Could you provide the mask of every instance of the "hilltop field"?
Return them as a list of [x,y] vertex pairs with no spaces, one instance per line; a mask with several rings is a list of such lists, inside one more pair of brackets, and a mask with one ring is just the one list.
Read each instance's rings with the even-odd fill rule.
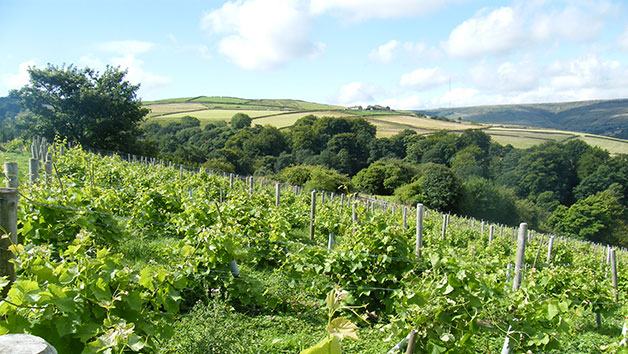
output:
[[[584,103],[532,105],[526,109],[509,107],[508,114],[498,115],[494,113],[499,106],[485,106],[482,111],[492,113],[485,123],[479,123],[482,117],[479,109],[463,108],[435,111],[418,112],[390,110],[385,107],[376,107],[372,110],[351,108],[307,102],[298,100],[246,99],[230,97],[211,97],[201,96],[145,102],[145,107],[151,110],[148,121],[163,124],[180,120],[183,116],[191,116],[200,120],[203,126],[211,122],[228,121],[237,112],[248,114],[253,120],[253,124],[268,125],[283,128],[291,126],[299,119],[307,115],[341,117],[363,117],[377,127],[377,135],[381,137],[391,136],[405,129],[411,129],[420,134],[429,134],[441,130],[459,132],[469,129],[481,129],[495,141],[503,145],[510,144],[517,148],[526,148],[549,141],[565,142],[574,139],[580,139],[591,145],[605,149],[614,154],[628,152],[628,140],[597,134],[556,129],[559,123],[554,121],[553,127],[547,127],[546,121],[539,118],[535,120],[529,119],[532,108],[537,112],[544,110],[548,114],[553,108],[554,114],[571,118],[565,118],[565,126],[576,128],[579,121],[583,129],[605,131],[601,125],[609,126],[608,119],[604,120],[600,117],[601,106],[611,107],[603,102],[588,105]],[[586,117],[588,113],[601,124],[596,128],[595,122],[582,123],[586,118],[576,119],[572,117],[577,113],[582,117]],[[621,118],[619,104],[615,101],[613,115]],[[526,112],[526,115],[520,115],[516,112]]]

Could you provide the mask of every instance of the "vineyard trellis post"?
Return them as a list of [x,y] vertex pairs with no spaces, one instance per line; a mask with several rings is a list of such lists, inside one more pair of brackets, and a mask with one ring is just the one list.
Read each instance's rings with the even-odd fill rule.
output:
[[[0,188],[0,233],[2,237],[0,239],[0,276],[8,276],[10,281],[15,280],[15,270],[12,262],[13,254],[9,249],[10,245],[17,244],[17,212],[19,196],[17,188]],[[8,286],[2,290],[1,296],[4,297],[8,291]]]
[[423,204],[419,203],[417,204],[416,237],[416,246],[415,252],[417,257],[421,257],[421,249],[423,245],[422,239],[423,231],[423,224],[424,208]]
[[443,242],[446,238],[447,222],[447,215],[445,214],[443,214],[442,231],[442,235],[441,235]]
[[527,223],[520,223],[517,244],[517,249],[515,267],[515,272],[512,290],[516,292],[519,288],[521,283],[523,270],[525,249],[527,232]]
[[615,249],[611,249],[610,257],[611,265],[612,283],[614,288],[614,292],[615,302],[618,302],[618,289],[617,270],[616,257],[616,253]]
[[352,204],[352,222],[354,225],[357,221],[357,216],[356,205],[354,201]]
[[19,176],[18,167],[17,163],[13,162],[5,162],[4,165],[4,172],[6,179],[7,177],[6,186],[8,188],[18,188],[19,184]]
[[405,354],[413,354],[415,350],[416,340],[416,338],[418,331],[413,329],[410,333],[408,339],[408,345],[406,349]]
[[280,183],[277,182],[275,185],[275,203],[276,207],[279,207],[280,203]]
[[403,224],[402,224],[404,229],[407,228],[407,207],[405,206],[403,206],[402,214],[403,220]]
[[310,223],[310,231],[309,229],[310,236],[310,240],[314,240],[314,223],[316,211],[316,191],[312,189],[311,196],[311,202]]
[[495,229],[495,225],[491,225],[489,229],[489,237],[488,244],[490,245],[493,241]]
[[553,235],[551,235],[549,240],[547,258],[546,263],[550,264],[551,262],[552,255],[554,242],[555,236]]
[[[521,283],[525,251],[525,245],[527,237],[527,223],[521,223],[519,227],[519,231],[517,241],[517,249],[515,265],[515,273],[512,287],[513,291],[518,291],[520,287]],[[510,354],[512,349],[509,336],[512,332],[511,331],[512,327],[509,325],[502,349],[501,354]]]
[[35,159],[36,158],[32,158],[30,159],[29,160],[29,180],[31,185],[35,184],[39,177],[39,160]]
[[[52,171],[53,169],[51,160],[47,160],[44,165],[45,169],[45,171],[46,183],[50,183],[52,180],[53,176]],[[93,170],[92,172],[92,191],[93,189]]]

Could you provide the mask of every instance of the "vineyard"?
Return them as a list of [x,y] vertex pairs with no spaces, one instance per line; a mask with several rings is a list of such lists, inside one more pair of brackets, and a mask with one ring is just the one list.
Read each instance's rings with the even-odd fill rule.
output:
[[[76,147],[63,151],[58,145],[49,147],[53,155],[39,179],[30,184],[22,174],[18,187],[17,244],[4,236],[0,255],[5,259],[12,254],[15,278],[2,277],[4,299],[0,303],[0,333],[30,333],[44,338],[61,353],[299,353],[364,353],[404,353],[408,344],[418,353],[571,353],[626,352],[626,295],[628,280],[624,250],[527,230],[525,224],[514,228],[411,206],[397,205],[359,195],[313,191],[266,180],[185,167],[125,154],[94,154]],[[3,189],[0,201],[6,200],[15,189]]]

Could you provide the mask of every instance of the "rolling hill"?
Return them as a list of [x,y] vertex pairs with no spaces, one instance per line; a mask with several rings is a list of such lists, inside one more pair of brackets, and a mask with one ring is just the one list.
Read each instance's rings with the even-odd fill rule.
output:
[[436,115],[456,119],[461,118],[462,121],[471,121],[480,123],[499,124],[507,124],[576,131],[624,139],[628,139],[628,99],[618,99],[616,100],[606,100],[571,102],[555,103],[482,106],[447,108],[419,111],[428,115]]
[[[145,102],[145,106],[151,110],[148,121],[163,124],[180,120],[184,115],[198,118],[203,126],[216,121],[228,121],[237,112],[247,113],[253,120],[253,124],[270,125],[280,128],[286,128],[292,125],[300,118],[307,115],[342,117],[363,117],[377,127],[378,136],[382,137],[391,136],[405,129],[411,129],[420,134],[429,134],[442,130],[458,132],[469,129],[481,129],[491,136],[493,140],[505,145],[510,144],[518,148],[526,148],[549,141],[567,141],[573,139],[580,139],[591,145],[603,148],[612,153],[628,153],[628,141],[618,137],[628,137],[628,100],[574,102],[549,104],[470,107],[425,111],[421,112],[386,110],[360,110],[296,100],[280,99],[246,99],[230,97],[213,97],[200,96]],[[449,119],[436,119],[438,115]],[[563,123],[569,129],[562,127]],[[588,127],[587,131],[581,127]]]

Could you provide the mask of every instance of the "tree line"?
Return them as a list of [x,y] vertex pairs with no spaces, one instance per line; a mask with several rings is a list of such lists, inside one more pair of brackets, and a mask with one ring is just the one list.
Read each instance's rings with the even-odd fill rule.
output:
[[6,141],[20,136],[41,135],[50,139],[59,136],[89,147],[157,156],[183,163],[190,163],[221,171],[270,177],[297,185],[339,192],[360,192],[390,197],[409,204],[421,202],[431,208],[510,225],[527,222],[532,228],[599,242],[628,246],[628,155],[611,156],[607,151],[591,146],[580,140],[572,140],[562,143],[552,141],[527,149],[518,149],[496,143],[483,130],[467,130],[461,133],[442,131],[422,136],[411,130],[404,130],[390,137],[376,137],[376,127],[362,118],[344,118],[305,116],[287,129],[258,125],[247,115],[237,112],[229,122],[212,122],[202,127],[200,120],[189,116],[167,124],[143,123],[148,112],[135,95],[139,86],[124,81],[125,71],[109,67],[101,74],[90,69],[50,65],[43,69],[29,68],[30,84],[0,100],[0,139]]

